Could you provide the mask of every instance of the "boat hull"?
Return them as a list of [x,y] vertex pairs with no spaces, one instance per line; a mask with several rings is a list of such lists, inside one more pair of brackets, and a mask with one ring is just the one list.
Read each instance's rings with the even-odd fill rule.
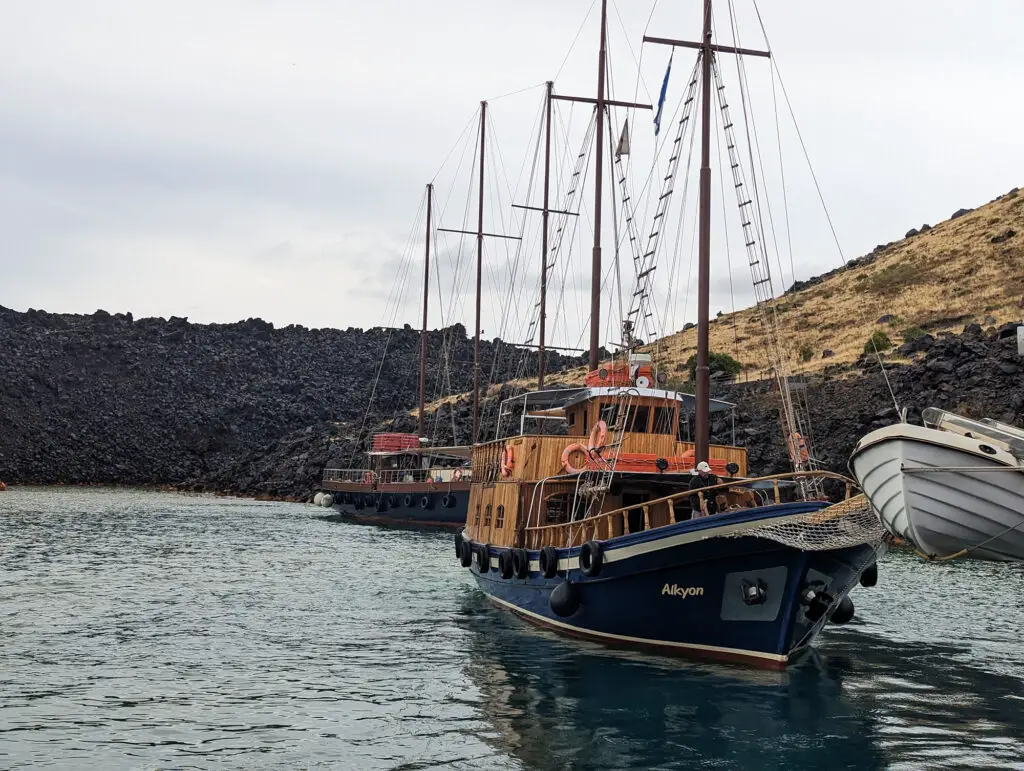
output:
[[[830,614],[875,559],[875,549],[868,545],[825,551],[804,551],[758,537],[729,537],[732,515],[725,514],[602,541],[604,562],[598,575],[585,576],[579,566],[580,547],[558,550],[560,572],[554,578],[544,578],[539,571],[539,551],[530,551],[531,571],[527,578],[503,578],[498,570],[500,549],[491,549],[491,570],[481,572],[475,559],[470,570],[490,601],[532,622],[566,635],[594,640],[610,646],[642,649],[671,655],[732,661],[769,669],[781,669],[812,644]],[[825,505],[800,503],[768,507],[768,519],[817,510]],[[760,584],[766,592],[764,602],[748,604],[744,601],[745,587]],[[806,601],[808,587],[832,601],[826,613],[820,605]],[[565,594],[571,594],[579,604],[570,614],[564,604],[555,612]]]
[[352,489],[331,491],[334,501],[331,508],[345,519],[362,523],[383,526],[426,528],[459,529],[465,525],[469,496],[468,483],[458,490],[455,485],[440,487],[436,485],[409,483],[389,486],[395,489],[376,490],[369,486],[348,485]]
[[[877,430],[865,436],[858,445],[851,459],[851,468],[884,527],[891,533],[912,543],[920,552],[933,557],[947,557],[968,550],[967,557],[998,561],[1024,561],[1024,470],[1012,456],[978,440],[928,428],[902,424]],[[986,445],[991,453],[980,450]]]

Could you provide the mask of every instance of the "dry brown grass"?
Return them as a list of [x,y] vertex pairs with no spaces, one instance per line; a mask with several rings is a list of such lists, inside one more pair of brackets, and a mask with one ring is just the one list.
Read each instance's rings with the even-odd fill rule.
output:
[[[992,316],[998,324],[1022,317],[1020,303],[1024,294],[1024,192],[1006,195],[959,218],[940,223],[931,230],[893,244],[881,252],[874,261],[849,268],[808,289],[780,297],[773,303],[782,341],[792,372],[814,372],[830,364],[854,361],[864,351],[864,345],[875,330],[883,329],[895,345],[902,343],[904,328],[919,327],[933,333],[942,330],[960,331],[965,324]],[[755,309],[751,308],[710,321],[711,350],[729,354],[746,364],[750,378],[759,376],[767,366],[762,326]],[[648,349],[669,370],[696,352],[696,328],[666,337]],[[806,364],[799,361],[798,350],[806,344],[815,354]],[[1018,234],[999,244],[990,240],[1011,228]],[[885,325],[876,323],[880,317],[893,314],[898,320]],[[822,359],[823,350],[833,350],[834,357]]]
[[[1020,304],[1024,295],[1024,190],[1004,196],[956,219],[943,222],[926,232],[891,244],[871,262],[850,267],[805,290],[780,297],[772,304],[791,373],[818,372],[830,364],[855,362],[873,332],[882,328],[896,346],[903,342],[903,330],[918,327],[932,333],[945,330],[960,331],[965,324],[993,317],[997,324],[1020,319],[1024,313]],[[751,380],[768,375],[762,323],[755,308],[713,318],[710,324],[710,342],[713,352],[727,353],[745,364],[745,376]],[[644,349],[673,377],[696,350],[696,328],[665,337]],[[582,384],[587,370],[582,367],[548,376],[551,380],[570,385]],[[810,361],[801,362],[797,352],[806,344],[815,352]],[[997,244],[990,240],[1012,228],[1017,235]],[[536,380],[514,381],[513,386],[535,388]],[[429,406],[428,410],[466,396],[460,394]],[[888,314],[898,318],[890,324],[877,324],[877,320]],[[829,358],[821,358],[826,348],[835,354]]]

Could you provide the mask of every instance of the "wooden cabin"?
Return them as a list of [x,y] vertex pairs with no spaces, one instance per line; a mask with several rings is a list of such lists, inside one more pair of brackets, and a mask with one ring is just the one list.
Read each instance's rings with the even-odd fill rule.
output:
[[[613,386],[599,386],[528,393],[505,401],[499,414],[499,428],[518,415],[520,432],[474,446],[472,458],[472,483],[467,518],[467,534],[473,541],[502,546],[538,547],[524,542],[525,528],[566,523],[583,515],[569,509],[583,504],[578,487],[606,477],[611,482],[598,496],[602,513],[635,505],[616,527],[618,531],[598,536],[605,537],[656,527],[691,517],[687,502],[644,504],[688,487],[694,465],[695,444],[684,440],[684,420],[694,396],[660,389]],[[710,452],[714,473],[733,478],[747,476],[746,449],[733,446],[711,445]],[[525,433],[529,420],[558,421],[564,433]],[[712,413],[733,409],[730,403],[712,400]],[[601,429],[606,427],[606,434],[599,444]],[[607,473],[614,461],[615,474]],[[584,469],[582,474],[569,469]]]

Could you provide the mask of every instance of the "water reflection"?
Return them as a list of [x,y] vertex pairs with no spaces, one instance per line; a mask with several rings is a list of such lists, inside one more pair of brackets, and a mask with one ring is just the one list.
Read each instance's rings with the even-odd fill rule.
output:
[[958,661],[956,645],[893,642],[854,630],[845,633],[783,674],[609,651],[598,646],[569,641],[528,626],[513,617],[488,610],[477,596],[465,599],[462,609],[474,632],[464,672],[480,691],[480,710],[494,730],[488,739],[498,752],[508,753],[529,769],[686,768],[891,768],[1022,767],[1024,758],[1021,680],[997,675]]

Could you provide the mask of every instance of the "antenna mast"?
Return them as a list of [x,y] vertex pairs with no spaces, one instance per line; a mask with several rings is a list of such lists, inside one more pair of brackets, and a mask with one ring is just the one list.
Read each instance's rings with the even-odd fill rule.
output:
[[426,224],[426,235],[423,296],[423,317],[421,335],[419,394],[419,408],[418,431],[420,437],[424,437],[425,427],[425,403],[428,321],[428,304],[431,224],[433,184],[427,184]]

